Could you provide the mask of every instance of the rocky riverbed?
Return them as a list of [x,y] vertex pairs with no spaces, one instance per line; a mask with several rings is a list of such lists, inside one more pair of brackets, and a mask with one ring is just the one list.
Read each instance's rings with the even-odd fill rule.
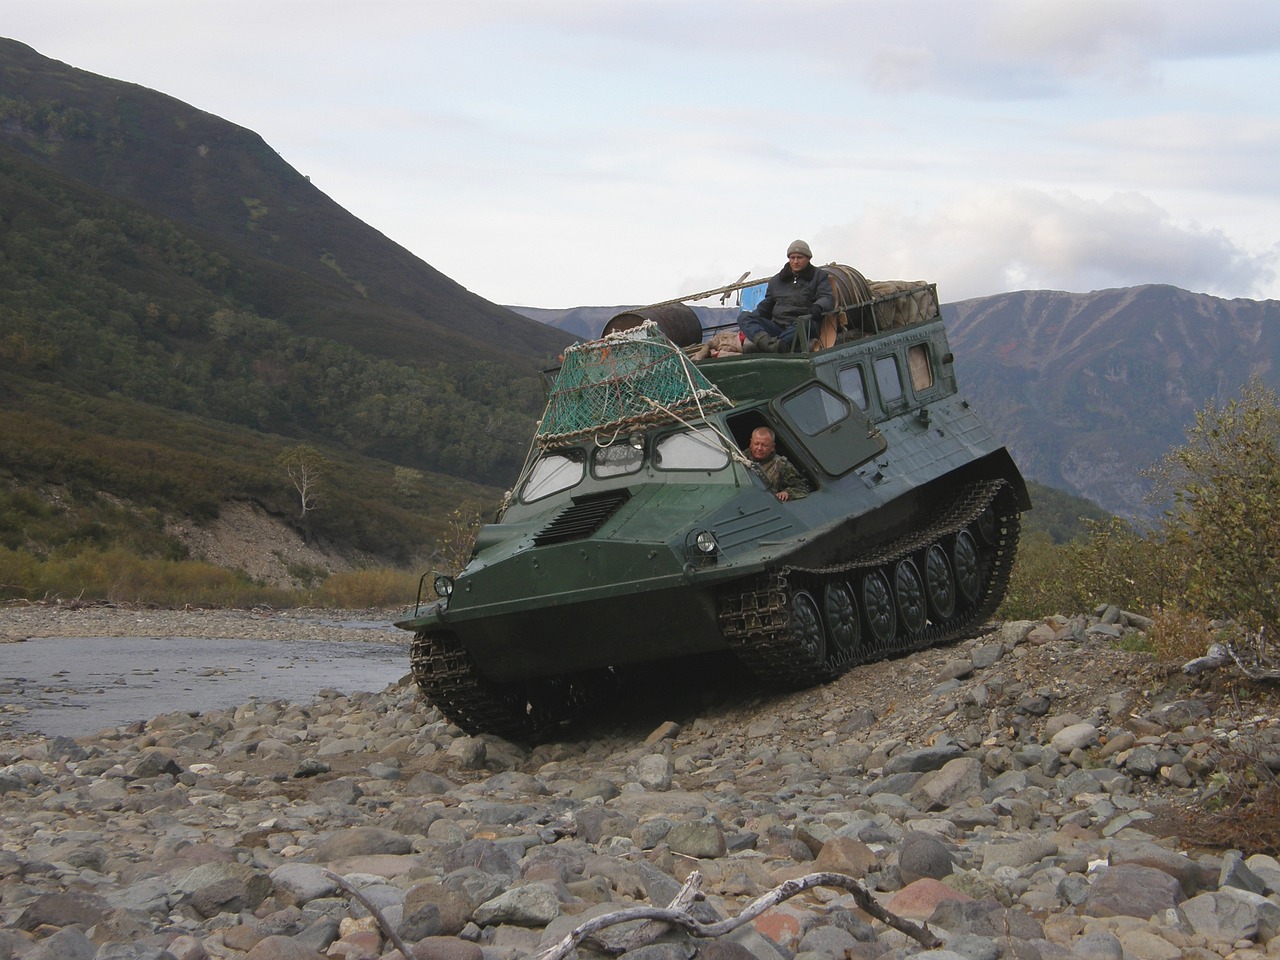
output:
[[[679,895],[687,924],[733,920],[763,896],[781,901],[716,937],[669,929],[656,939],[631,924],[606,926],[597,936],[626,944],[630,960],[838,960],[879,957],[1086,958],[1262,957],[1280,955],[1280,867],[1273,832],[1215,815],[1235,772],[1280,765],[1273,704],[1211,676],[1187,679],[1115,644],[1143,624],[1110,608],[1093,616],[1004,624],[966,643],[858,668],[831,685],[784,695],[768,694],[739,673],[700,662],[635,680],[606,714],[536,745],[463,735],[405,681],[363,695],[330,692],[307,704],[260,698],[223,711],[179,712],[77,738],[0,732],[0,960],[401,958],[504,960],[551,951],[587,921],[639,906],[665,906]],[[0,636],[33,643],[55,635],[132,636],[148,622],[163,636],[293,635],[297,630],[342,631],[299,615],[10,608],[0,612]],[[839,874],[860,885],[794,883],[817,873]],[[577,956],[604,957],[599,945],[583,942]],[[1211,842],[1214,827],[1235,849]],[[91,629],[76,616],[102,617]]]

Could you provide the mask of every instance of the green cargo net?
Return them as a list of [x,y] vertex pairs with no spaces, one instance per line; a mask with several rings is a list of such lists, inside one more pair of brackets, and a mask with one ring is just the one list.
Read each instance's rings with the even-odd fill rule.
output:
[[609,437],[633,427],[683,421],[732,404],[650,320],[640,325],[567,348],[535,439],[543,449],[567,443],[586,437]]

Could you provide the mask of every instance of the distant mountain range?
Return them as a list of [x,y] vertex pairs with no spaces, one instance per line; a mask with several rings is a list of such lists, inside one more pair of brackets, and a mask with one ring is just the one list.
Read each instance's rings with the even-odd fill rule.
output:
[[[961,385],[1031,479],[1093,501],[1110,512],[1133,518],[1153,517],[1161,507],[1145,500],[1150,485],[1140,473],[1183,440],[1196,412],[1211,398],[1230,399],[1255,374],[1271,387],[1280,387],[1280,301],[1227,300],[1163,285],[1079,293],[1026,291],[942,304]],[[512,309],[582,338],[596,337],[611,317],[632,307],[581,307],[565,310]],[[723,308],[698,308],[705,326],[733,321],[737,311]]]
[[943,305],[962,387],[1005,440],[1028,477],[1087,498],[1113,512],[1132,517],[1157,515],[1161,505],[1144,501],[1149,485],[1139,474],[1185,438],[1186,429],[1209,400],[1229,401],[1253,375],[1272,388],[1280,387],[1280,300],[1220,299],[1162,284],[1082,293],[1029,290]]

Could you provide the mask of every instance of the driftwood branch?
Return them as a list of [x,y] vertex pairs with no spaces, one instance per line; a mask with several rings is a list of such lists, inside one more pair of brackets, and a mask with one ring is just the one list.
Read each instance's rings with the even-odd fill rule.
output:
[[1265,626],[1254,635],[1246,635],[1245,641],[1252,648],[1250,657],[1251,663],[1246,664],[1233,644],[1227,643],[1227,649],[1231,657],[1247,678],[1254,680],[1273,680],[1280,679],[1280,670],[1274,667],[1277,651],[1269,646],[1265,636],[1266,630]]
[[[670,928],[671,924],[656,920],[640,921],[635,928],[621,936],[608,939],[597,937],[587,937],[594,945],[604,952],[614,955],[618,955],[654,941]],[[687,913],[693,905],[705,899],[702,889],[703,877],[699,872],[693,871],[665,909],[678,912]]]
[[362,892],[343,877],[331,871],[326,870],[323,875],[336,883],[365,907],[374,918],[385,935],[407,960],[414,956],[410,949],[374,903],[364,896]]
[[1256,634],[1246,634],[1240,646],[1230,642],[1211,644],[1205,656],[1188,661],[1182,668],[1184,673],[1195,674],[1227,665],[1233,661],[1246,678],[1256,681],[1271,681],[1280,680],[1280,667],[1276,666],[1279,653],[1266,639],[1266,628],[1262,627]]
[[942,944],[925,926],[917,925],[885,910],[856,878],[836,873],[817,873],[787,881],[753,901],[735,917],[714,923],[703,923],[695,919],[684,909],[653,907],[637,907],[612,912],[585,921],[560,940],[535,956],[537,960],[563,960],[581,943],[607,927],[634,920],[649,920],[680,927],[695,937],[708,938],[719,937],[745,925],[774,906],[806,890],[822,885],[849,890],[859,907],[878,920],[910,937],[930,949]]

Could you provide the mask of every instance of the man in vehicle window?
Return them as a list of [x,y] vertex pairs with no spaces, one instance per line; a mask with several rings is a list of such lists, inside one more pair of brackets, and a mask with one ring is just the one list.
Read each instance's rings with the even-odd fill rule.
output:
[[[739,327],[751,349],[767,352],[783,352],[791,350],[798,328],[816,332],[820,319],[834,309],[834,295],[828,272],[812,265],[812,253],[807,241],[794,240],[787,249],[788,262],[779,273],[768,281],[765,296],[754,310],[741,313],[738,318]],[[808,321],[802,328],[798,321]]]
[[751,471],[761,478],[767,488],[781,502],[805,497],[810,492],[808,483],[795,467],[784,457],[776,452],[775,433],[768,427],[758,427],[752,433],[748,447]]

